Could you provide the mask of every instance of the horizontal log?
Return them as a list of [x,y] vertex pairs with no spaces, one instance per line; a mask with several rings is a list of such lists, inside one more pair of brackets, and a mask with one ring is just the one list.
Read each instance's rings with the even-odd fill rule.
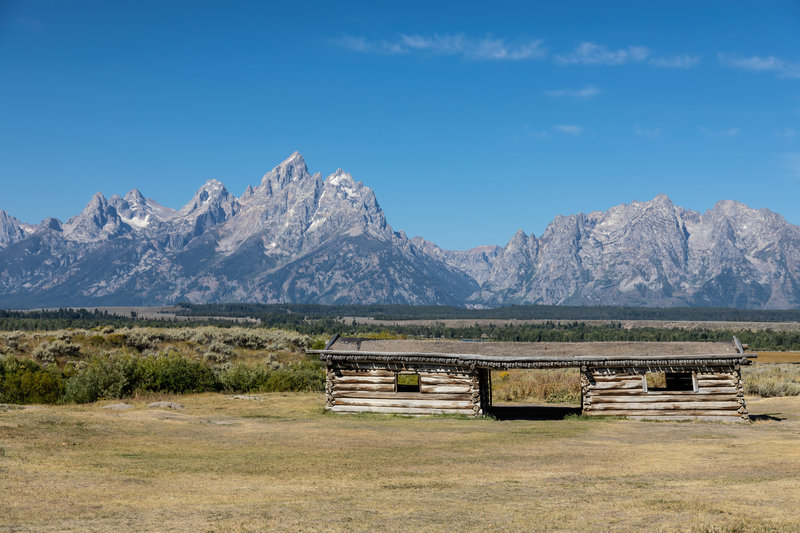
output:
[[391,372],[400,372],[407,371],[441,373],[470,373],[464,372],[466,368],[462,366],[453,366],[433,364],[391,363],[348,362],[334,362],[332,369],[336,371],[355,370],[387,370]]
[[652,402],[677,401],[701,403],[712,401],[736,401],[736,396],[731,394],[702,394],[689,392],[678,395],[671,395],[663,394],[659,393],[642,393],[639,395],[610,395],[594,396],[588,397],[593,403],[614,402]]
[[700,389],[696,392],[690,391],[661,391],[644,393],[643,389],[590,389],[587,393],[595,396],[618,395],[631,395],[631,396],[647,394],[654,394],[676,396],[682,396],[688,394],[704,395],[713,394],[725,394],[736,395],[738,390],[734,387],[712,387]]
[[353,383],[336,383],[333,387],[333,391],[341,391],[345,390],[354,391],[371,391],[394,392],[395,388],[393,384],[375,384]]
[[643,385],[641,379],[635,381],[617,382],[589,383],[589,389],[637,389],[643,390]]
[[443,378],[436,377],[432,377],[429,375],[420,376],[421,383],[429,385],[445,385],[449,384],[456,385],[472,385],[473,382],[477,382],[477,380],[467,379]]
[[374,376],[376,377],[368,376],[346,376],[336,377],[334,381],[336,383],[373,383],[394,384],[395,380],[394,375],[382,377]]
[[734,380],[739,379],[734,374],[730,373],[721,373],[717,374],[697,374],[697,380]]
[[419,372],[421,377],[427,379],[432,378],[445,379],[466,380],[470,380],[474,377],[467,373],[449,373],[427,372]]
[[352,413],[369,412],[391,414],[425,415],[436,414],[454,414],[474,416],[474,409],[441,409],[419,408],[412,408],[408,407],[404,408],[390,407],[354,406],[341,406],[335,405],[331,407],[331,411],[346,413]]
[[456,402],[444,400],[415,400],[393,399],[376,399],[354,398],[343,398],[335,400],[334,405],[339,406],[361,406],[384,407],[404,407],[421,408],[444,409],[473,409],[474,404],[470,401],[456,401]]
[[702,380],[698,379],[698,386],[706,386],[708,387],[713,386],[735,386],[739,381],[738,379],[720,380]]
[[472,397],[472,393],[454,393],[436,394],[432,393],[396,392],[357,391],[333,391],[331,395],[335,398],[393,398],[416,399],[448,400],[459,401],[471,401]]
[[464,385],[462,386],[433,385],[434,386],[425,385],[424,382],[421,386],[421,393],[472,393],[472,387]]
[[738,401],[713,401],[709,402],[658,402],[650,403],[646,402],[626,403],[605,402],[601,403],[593,402],[586,408],[593,410],[662,410],[705,409],[717,409],[724,410],[731,409],[736,410],[741,407]]
[[596,375],[591,378],[598,382],[618,381],[629,380],[641,380],[641,375],[621,374],[605,374],[603,375]]
[[742,415],[735,410],[715,410],[692,410],[670,411],[654,411],[642,410],[638,411],[622,410],[604,410],[600,411],[584,410],[583,414],[590,415],[614,416],[637,417],[660,417],[678,419],[685,419],[691,417],[706,417],[715,416],[735,418]]
[[373,369],[369,370],[344,370],[332,372],[338,376],[384,376],[393,377],[396,373],[391,371],[379,369]]

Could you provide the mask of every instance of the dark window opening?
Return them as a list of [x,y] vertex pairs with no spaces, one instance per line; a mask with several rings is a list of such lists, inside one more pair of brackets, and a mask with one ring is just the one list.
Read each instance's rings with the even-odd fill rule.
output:
[[413,373],[398,373],[396,376],[396,392],[420,392],[420,383],[419,374]]
[[696,382],[693,373],[689,372],[647,372],[643,377],[644,392],[672,391],[697,391]]

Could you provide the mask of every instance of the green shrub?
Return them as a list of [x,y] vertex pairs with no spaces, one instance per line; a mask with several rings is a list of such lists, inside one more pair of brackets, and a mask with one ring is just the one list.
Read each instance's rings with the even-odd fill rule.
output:
[[55,369],[43,368],[33,361],[26,359],[17,359],[13,357],[1,357],[0,362],[0,402],[21,404],[28,403],[57,403],[62,396],[65,387],[63,378]]
[[219,384],[216,376],[212,370],[202,362],[185,358],[176,353],[167,352],[162,354],[139,359],[136,372],[136,382],[139,390],[162,392],[180,393],[213,391],[218,389]]
[[34,358],[43,363],[48,364],[52,364],[56,362],[59,357],[77,357],[80,353],[80,346],[61,340],[57,340],[52,342],[45,342],[36,347],[32,354]]
[[325,382],[325,374],[321,362],[315,361],[302,361],[304,362],[293,363],[281,368],[272,371],[265,384],[259,390],[266,392],[307,391],[320,391],[324,390]]
[[96,401],[100,399],[117,398],[132,394],[136,384],[135,376],[137,365],[136,359],[132,357],[111,357],[98,355],[93,357],[83,364],[80,367],[67,383],[65,394],[65,400],[69,402],[84,403]]
[[320,362],[313,361],[303,361],[276,368],[249,365],[238,363],[219,373],[219,380],[223,390],[230,392],[278,392],[301,391],[324,391],[325,379],[324,370]]
[[233,365],[229,368],[219,373],[219,379],[222,389],[228,392],[250,392],[262,390],[270,376],[269,370],[261,366],[246,365],[242,363],[238,363]]
[[149,330],[134,330],[125,334],[125,343],[129,346],[141,352],[149,349],[153,349],[157,346],[158,340]]
[[112,333],[107,335],[92,335],[86,339],[87,344],[97,347],[110,347],[119,348],[125,346],[126,342],[126,338],[125,335]]

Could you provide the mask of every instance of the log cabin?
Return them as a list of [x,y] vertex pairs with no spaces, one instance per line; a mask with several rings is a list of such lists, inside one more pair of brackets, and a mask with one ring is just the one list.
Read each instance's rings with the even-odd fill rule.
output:
[[311,350],[326,364],[326,408],[337,413],[371,412],[422,415],[444,413],[480,416],[490,414],[492,409],[492,370],[577,367],[580,373],[581,410],[584,415],[620,416],[641,419],[692,419],[730,421],[748,421],[740,368],[757,355],[745,352],[737,338],[728,343],[684,342],[632,342],[524,343],[445,340],[385,340],[336,336],[321,350]]

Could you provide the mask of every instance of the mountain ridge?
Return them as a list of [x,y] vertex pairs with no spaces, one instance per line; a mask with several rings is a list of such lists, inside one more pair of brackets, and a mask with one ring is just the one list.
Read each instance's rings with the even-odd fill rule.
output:
[[36,226],[25,224],[0,209],[0,307],[174,303],[179,300],[195,302],[231,301],[321,303],[394,303],[493,306],[515,304],[714,306],[757,308],[800,308],[800,229],[768,209],[754,209],[733,200],[721,200],[703,214],[677,206],[663,193],[648,201],[617,205],[608,210],[556,216],[540,237],[518,230],[504,246],[480,246],[467,250],[446,250],[421,237],[410,238],[391,227],[372,190],[340,168],[323,179],[321,173],[310,173],[300,152],[293,153],[237,198],[218,179],[207,180],[180,210],[162,206],[135,189],[108,199],[96,192],[82,211],[65,222],[48,218]]

